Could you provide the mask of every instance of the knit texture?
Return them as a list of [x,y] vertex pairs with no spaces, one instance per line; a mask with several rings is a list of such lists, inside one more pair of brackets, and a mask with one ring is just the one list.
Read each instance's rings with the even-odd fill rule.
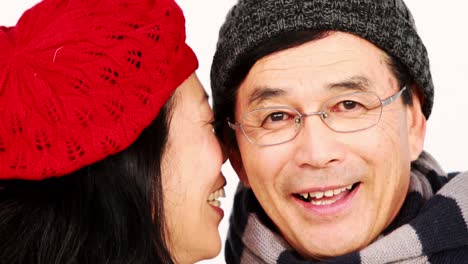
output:
[[185,21],[181,10],[173,0],[45,0],[24,13],[14,28],[0,27],[0,179],[15,179],[38,180],[50,177],[64,175],[116,153],[128,147],[154,119],[173,91],[196,70],[198,63],[193,51],[185,44]]
[[276,227],[263,210],[253,194],[252,190],[241,186],[236,195],[230,222],[229,232],[225,252],[226,263],[270,263],[295,264],[318,263],[340,263],[344,264],[361,263],[468,263],[468,191],[468,172],[449,175],[443,172],[435,160],[428,153],[424,152],[412,165],[409,191],[399,214],[378,239],[360,251],[329,259],[321,262],[317,260],[305,260],[299,256],[279,234]]
[[[407,67],[412,78],[421,89],[424,96],[422,110],[427,119],[430,115],[433,103],[434,91],[428,56],[426,49],[417,33],[412,15],[402,0],[303,0],[299,1],[287,0],[239,0],[237,4],[231,9],[227,16],[224,24],[220,30],[218,43],[211,70],[211,83],[214,98],[223,98],[223,95],[232,94],[230,84],[233,73],[241,66],[245,55],[269,40],[287,32],[296,32],[316,30],[330,31],[331,30],[348,32],[366,39],[401,61]],[[213,109],[223,109],[221,100],[215,100]]]

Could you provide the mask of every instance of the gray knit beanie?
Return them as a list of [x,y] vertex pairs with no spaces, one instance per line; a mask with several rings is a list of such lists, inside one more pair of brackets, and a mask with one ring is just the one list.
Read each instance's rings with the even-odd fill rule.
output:
[[290,32],[324,31],[333,30],[351,33],[366,39],[397,59],[406,66],[412,79],[421,89],[423,95],[422,110],[427,119],[430,115],[433,103],[434,91],[427,52],[425,47],[417,33],[412,15],[402,0],[239,0],[227,15],[226,20],[219,33],[219,38],[211,69],[211,82],[215,114],[218,120],[226,118],[225,113],[219,113],[228,107],[235,107],[226,101],[233,100],[237,87],[229,87],[233,75],[238,67],[244,67],[242,63],[246,54],[266,43],[271,39]]

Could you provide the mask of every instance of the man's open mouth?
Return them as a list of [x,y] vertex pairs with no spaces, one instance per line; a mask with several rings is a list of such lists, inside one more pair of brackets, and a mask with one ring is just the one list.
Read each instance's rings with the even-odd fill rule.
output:
[[330,205],[352,193],[354,189],[355,189],[359,186],[360,182],[359,182],[340,188],[327,190],[322,192],[323,191],[310,192],[293,194],[293,196],[305,202],[311,203],[311,204],[320,206],[323,205]]

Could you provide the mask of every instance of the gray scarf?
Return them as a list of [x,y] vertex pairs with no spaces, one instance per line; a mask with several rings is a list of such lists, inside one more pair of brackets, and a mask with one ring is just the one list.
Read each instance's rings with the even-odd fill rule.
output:
[[468,263],[468,172],[457,174],[446,174],[429,154],[423,152],[419,158],[412,165],[409,191],[405,202],[396,218],[377,240],[360,251],[323,261],[305,260],[299,256],[277,232],[274,225],[262,209],[255,197],[251,189],[239,186],[235,199],[233,212],[230,218],[230,224],[228,238],[226,243],[225,256],[227,263],[322,263]]

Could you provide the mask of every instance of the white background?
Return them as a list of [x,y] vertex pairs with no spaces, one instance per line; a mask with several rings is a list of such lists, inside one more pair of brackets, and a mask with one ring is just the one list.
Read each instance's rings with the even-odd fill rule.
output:
[[[468,28],[468,2],[460,0],[405,0],[412,13],[416,21],[418,30],[428,50],[435,89],[435,102],[432,114],[428,122],[428,130],[426,136],[425,149],[435,156],[446,171],[468,170],[468,98]],[[200,66],[197,73],[206,90],[210,94],[209,72],[218,34],[218,30],[234,0],[176,0],[184,11],[187,22],[187,41],[197,54],[200,62]],[[24,11],[35,4],[39,0],[0,0],[0,25],[13,26]],[[228,219],[231,209],[237,178],[230,165],[226,164],[223,168],[223,173],[228,180],[227,197],[222,202],[226,215],[220,226],[223,242],[226,236]],[[218,258],[202,263],[224,263],[222,251]],[[208,163],[210,157],[204,157]]]

